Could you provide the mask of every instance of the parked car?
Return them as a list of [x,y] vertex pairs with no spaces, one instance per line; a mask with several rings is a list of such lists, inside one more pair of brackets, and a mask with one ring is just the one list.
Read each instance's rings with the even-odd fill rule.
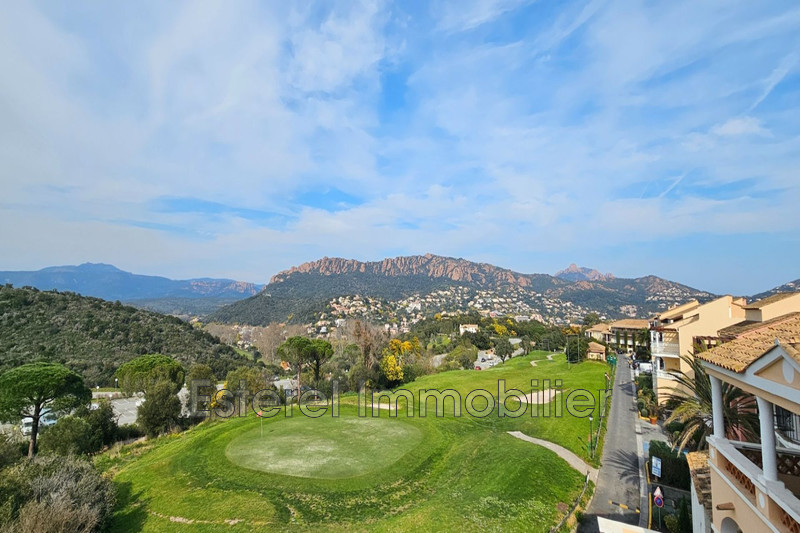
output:
[[[53,426],[57,421],[57,416],[51,412],[47,412],[39,417],[39,430],[45,427]],[[33,420],[31,417],[26,417],[22,419],[21,426],[21,431],[24,436],[30,436],[32,432]]]

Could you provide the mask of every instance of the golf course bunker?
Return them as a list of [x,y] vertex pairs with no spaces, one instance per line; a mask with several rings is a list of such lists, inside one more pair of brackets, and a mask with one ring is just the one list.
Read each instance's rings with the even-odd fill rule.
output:
[[524,403],[532,403],[536,405],[541,405],[549,403],[555,398],[557,394],[561,392],[561,391],[553,389],[549,389],[545,390],[542,390],[522,396],[514,396],[511,397]]
[[308,478],[337,479],[355,477],[390,466],[422,441],[422,431],[413,425],[393,419],[365,417],[332,417],[310,418],[301,416],[263,424],[263,438],[259,426],[240,434],[229,443],[225,452],[228,459],[235,464],[250,469],[277,474]]

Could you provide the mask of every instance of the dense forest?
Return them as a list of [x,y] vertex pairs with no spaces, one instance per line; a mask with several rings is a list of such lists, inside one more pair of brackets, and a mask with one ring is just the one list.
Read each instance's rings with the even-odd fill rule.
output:
[[217,338],[177,318],[91,297],[86,297],[67,292],[43,291],[28,287],[18,288],[0,285],[0,371],[33,361],[58,361],[83,375],[88,385],[113,386],[113,374],[119,365],[141,354],[159,353],[171,356],[187,365],[196,362],[208,364],[217,375],[225,375],[227,371],[246,362],[232,347],[224,344]]

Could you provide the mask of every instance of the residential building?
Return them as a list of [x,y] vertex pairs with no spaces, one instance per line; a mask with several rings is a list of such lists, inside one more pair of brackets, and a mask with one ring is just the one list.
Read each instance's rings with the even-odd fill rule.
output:
[[612,340],[612,337],[610,325],[605,323],[599,323],[585,330],[585,336],[596,340],[604,342],[607,344],[611,344]]
[[614,322],[610,324],[610,339],[612,344],[618,349],[631,353],[635,351],[635,347],[639,344],[637,340],[637,335],[641,335],[642,330],[647,330],[649,327],[649,321],[645,319],[622,319]]
[[606,361],[606,350],[605,346],[591,340],[588,344],[586,358],[591,360],[595,360]]
[[693,526],[693,533],[710,533],[712,520],[712,505],[710,471],[708,460],[709,455],[707,451],[697,451],[686,454],[691,477],[690,492],[692,522]]
[[757,328],[762,325],[781,318],[793,312],[800,312],[800,292],[792,293],[778,293],[752,303],[745,306],[745,320],[720,330],[716,338],[704,338],[708,342],[707,347],[730,341],[747,332]]
[[471,333],[477,333],[478,331],[478,325],[476,324],[463,324],[459,325],[459,335],[463,335],[468,332]]
[[[695,356],[702,361],[711,380],[713,435],[708,438],[708,472],[710,480],[712,530],[720,533],[762,531],[800,533],[800,437],[798,433],[800,416],[800,312],[773,317],[769,312],[760,316],[767,319],[731,340]],[[726,433],[722,388],[723,382],[734,386],[756,397],[760,427],[759,443],[732,440],[730,432]]]
[[717,338],[719,331],[727,327],[742,322],[745,318],[745,300],[727,295],[703,304],[694,300],[665,311],[652,320],[650,324],[651,349],[653,368],[653,387],[658,403],[663,404],[679,384],[676,380],[677,376],[691,373],[690,366],[679,357],[683,355],[693,356],[695,340],[703,338]]

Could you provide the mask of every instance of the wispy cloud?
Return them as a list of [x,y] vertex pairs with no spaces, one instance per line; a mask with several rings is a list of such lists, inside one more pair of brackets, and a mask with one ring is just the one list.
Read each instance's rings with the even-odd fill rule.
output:
[[771,133],[761,125],[761,121],[754,117],[739,117],[730,119],[723,123],[715,126],[711,130],[715,135],[722,136],[755,135],[767,136]]
[[[761,247],[781,247],[787,264],[755,289],[796,276],[794,250],[784,239],[798,232],[800,145],[797,63],[800,52],[800,10],[791,5],[712,2],[629,3],[616,0],[582,0],[560,4],[514,0],[424,3],[338,0],[324,3],[146,3],[134,14],[123,4],[65,8],[57,5],[9,4],[0,23],[0,143],[2,203],[0,245],[9,269],[94,260],[175,276],[224,275],[263,281],[278,269],[325,254],[375,259],[385,254],[436,252],[491,261],[530,272],[553,271],[575,260],[622,276],[654,272],[692,283],[698,271],[690,262],[647,264],[636,249],[656,249],[666,238],[675,253],[689,256],[702,248],[708,270],[734,260],[732,248],[718,244],[723,235],[759,235]],[[720,276],[712,290],[743,293]],[[757,271],[755,254],[743,268]],[[82,25],[90,17],[108,24]]]
[[754,101],[749,110],[752,111],[762,103],[772,92],[775,88],[790,72],[794,68],[798,61],[798,56],[797,52],[792,52],[783,58],[778,66],[767,76],[763,82],[763,89],[758,98]]

